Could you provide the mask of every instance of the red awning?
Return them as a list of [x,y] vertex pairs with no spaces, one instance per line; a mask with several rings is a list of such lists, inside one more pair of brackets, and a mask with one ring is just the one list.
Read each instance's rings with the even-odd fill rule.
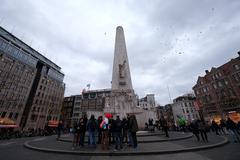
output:
[[0,128],[17,128],[19,126],[15,125],[1,125],[0,123]]
[[0,125],[15,125],[16,124],[15,121],[8,118],[0,118]]
[[59,121],[50,120],[48,123],[48,126],[51,127],[58,127],[58,125]]

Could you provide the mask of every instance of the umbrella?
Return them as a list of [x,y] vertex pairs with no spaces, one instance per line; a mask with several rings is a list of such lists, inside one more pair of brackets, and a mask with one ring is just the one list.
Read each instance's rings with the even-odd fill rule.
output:
[[110,113],[105,113],[105,117],[110,118],[112,118],[112,114]]

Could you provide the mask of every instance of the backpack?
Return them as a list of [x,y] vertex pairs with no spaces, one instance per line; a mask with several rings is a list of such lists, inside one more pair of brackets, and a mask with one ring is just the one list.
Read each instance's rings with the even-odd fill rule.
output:
[[97,129],[97,125],[95,121],[96,120],[90,120],[89,123],[89,127],[91,131],[95,131],[96,127]]
[[118,129],[122,128],[122,121],[120,120],[116,120],[116,128],[120,128]]

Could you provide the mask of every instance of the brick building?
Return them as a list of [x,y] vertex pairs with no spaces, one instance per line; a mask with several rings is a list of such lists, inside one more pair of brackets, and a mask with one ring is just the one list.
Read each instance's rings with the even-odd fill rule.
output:
[[206,70],[205,72],[206,74],[202,77],[198,76],[197,84],[193,88],[196,96],[198,107],[199,105],[199,110],[203,117],[208,120],[214,119],[218,121],[226,116],[230,116],[236,121],[240,120],[240,63],[240,52],[238,52],[238,57],[232,59],[228,62],[217,68],[213,67],[210,71]]

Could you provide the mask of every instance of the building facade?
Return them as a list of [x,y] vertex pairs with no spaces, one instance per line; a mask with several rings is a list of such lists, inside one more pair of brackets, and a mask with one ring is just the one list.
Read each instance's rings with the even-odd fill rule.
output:
[[172,109],[172,104],[167,104],[164,106],[157,106],[157,118],[158,120],[163,117],[166,119],[169,125],[169,126],[173,126],[175,124],[174,117]]
[[61,68],[35,50],[13,35],[0,26],[0,59],[1,57],[0,66],[0,118],[8,118],[14,120],[17,126],[22,129],[35,128],[33,129],[44,128],[48,121],[52,120],[57,121],[59,118],[65,86],[63,82],[64,75],[61,71]]
[[154,94],[148,94],[143,98],[139,99],[138,102],[139,107],[144,109],[148,109],[156,107],[155,98]]
[[75,101],[75,96],[70,96],[68,97],[64,97],[62,109],[61,114],[61,119],[63,120],[63,124],[66,128],[70,128],[71,126],[71,122],[73,114],[74,103]]
[[80,121],[78,120],[84,115],[86,115],[89,119],[92,114],[97,118],[104,115],[104,108],[109,105],[107,99],[112,91],[109,89],[100,89],[98,90],[91,90],[85,91],[80,95],[75,95],[68,97],[64,97],[63,110],[62,115],[65,126],[72,126],[76,123]]
[[240,52],[238,52],[238,57],[230,60],[230,61],[217,68],[213,67],[210,71],[206,70],[205,72],[206,74],[202,77],[199,76],[196,84],[193,88],[198,103],[199,109],[203,116],[206,120],[210,120],[214,119],[218,121],[226,116],[231,116],[236,121],[240,120],[240,63]]
[[175,122],[176,123],[180,117],[182,117],[189,122],[193,120],[200,119],[199,113],[198,112],[195,107],[194,103],[196,99],[194,95],[192,94],[185,94],[187,95],[180,96],[173,100],[172,109]]

